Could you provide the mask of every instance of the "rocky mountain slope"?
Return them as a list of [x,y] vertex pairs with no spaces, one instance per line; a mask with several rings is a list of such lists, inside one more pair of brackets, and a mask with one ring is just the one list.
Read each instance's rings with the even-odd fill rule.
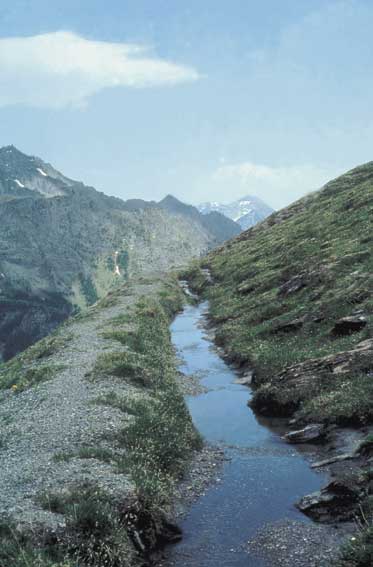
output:
[[274,210],[259,198],[255,196],[248,195],[240,199],[227,204],[216,202],[208,202],[202,203],[198,206],[198,210],[203,214],[210,214],[213,212],[218,212],[238,223],[243,230],[245,230],[257,224],[273,213]]
[[266,220],[209,254],[201,266],[210,270],[211,278],[207,279],[198,264],[188,273],[195,288],[203,292],[210,301],[212,322],[217,326],[216,343],[224,349],[225,354],[243,373],[245,381],[254,387],[253,407],[262,415],[287,418],[290,430],[288,441],[297,443],[321,442],[320,466],[329,466],[332,481],[320,492],[304,498],[299,504],[302,511],[316,520],[330,522],[357,518],[366,528],[342,554],[341,565],[370,565],[373,558],[373,541],[371,527],[373,520],[371,473],[370,462],[373,455],[373,298],[373,162],[357,168],[330,182],[321,190],[272,215]]
[[240,233],[240,227],[238,223],[228,218],[220,212],[216,211],[212,211],[202,214],[199,211],[196,207],[181,202],[170,194],[157,204],[162,208],[174,214],[181,214],[195,221],[198,219],[209,233],[216,235],[216,240],[221,242],[227,240]]
[[185,214],[183,210],[173,211],[166,207],[154,204],[133,207],[117,198],[107,196],[81,183],[69,179],[38,158],[27,156],[11,146],[0,149],[0,358],[7,359],[35,340],[45,335],[77,308],[84,308],[104,295],[111,287],[132,274],[162,271],[182,264],[193,256],[202,254],[225,239],[238,233],[235,223],[211,226],[202,215]]

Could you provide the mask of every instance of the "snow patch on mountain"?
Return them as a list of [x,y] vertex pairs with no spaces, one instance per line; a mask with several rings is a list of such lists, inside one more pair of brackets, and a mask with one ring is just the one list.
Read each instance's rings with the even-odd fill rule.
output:
[[216,211],[237,222],[243,230],[245,230],[263,220],[273,212],[273,209],[265,203],[258,197],[250,195],[229,203],[211,202],[206,202],[201,204],[197,207],[202,214],[208,214],[209,212]]

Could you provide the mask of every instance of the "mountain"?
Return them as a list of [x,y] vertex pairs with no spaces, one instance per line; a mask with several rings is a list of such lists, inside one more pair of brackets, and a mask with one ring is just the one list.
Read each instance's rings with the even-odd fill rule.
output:
[[198,210],[203,214],[208,214],[214,211],[220,213],[233,220],[240,225],[243,230],[245,230],[260,222],[273,213],[275,211],[259,198],[255,196],[249,195],[240,199],[227,204],[216,202],[206,202],[198,205]]
[[223,241],[227,240],[240,233],[240,228],[238,224],[221,213],[216,211],[208,212],[202,214],[197,208],[191,205],[183,203],[171,195],[167,195],[163,200],[158,203],[161,208],[175,214],[179,214],[201,222],[208,232],[215,236],[216,244]]
[[190,215],[186,209],[174,211],[169,207],[137,200],[126,202],[114,197],[110,197],[65,176],[39,158],[25,155],[12,145],[0,149],[0,358],[7,359],[26,346],[49,332],[72,312],[85,307],[105,295],[113,285],[133,274],[159,272],[184,263],[195,255],[200,255],[237,232],[234,223],[231,230],[219,231],[218,227],[210,226],[202,214]]
[[[290,442],[323,442],[324,452],[315,449],[314,461],[327,459],[332,481],[319,492],[303,498],[297,507],[313,519],[330,523],[356,518],[367,527],[366,532],[357,534],[355,550],[350,549],[341,565],[355,565],[372,564],[368,558],[366,562],[351,561],[368,542],[372,558],[371,525],[364,521],[364,510],[370,510],[370,463],[373,452],[372,430],[373,424],[373,161],[352,170],[330,182],[320,190],[273,214],[267,219],[210,253],[188,272],[193,288],[201,291],[210,303],[210,317],[215,329],[216,342],[243,376],[242,380],[254,387],[254,394],[250,403],[256,412],[265,416],[286,418],[287,427],[291,429],[286,438]],[[348,466],[337,460],[350,459]]]

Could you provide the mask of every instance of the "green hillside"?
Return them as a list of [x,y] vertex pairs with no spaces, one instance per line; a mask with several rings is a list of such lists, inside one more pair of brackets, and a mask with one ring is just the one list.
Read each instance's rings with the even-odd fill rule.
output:
[[[254,381],[257,388],[253,404],[264,412],[290,416],[298,409],[304,418],[333,419],[365,421],[373,416],[372,404],[353,405],[353,396],[358,395],[362,387],[373,403],[373,387],[367,377],[368,367],[360,368],[359,364],[341,381],[330,376],[317,381],[303,381],[294,391],[294,381],[288,391],[286,381],[281,374],[284,368],[315,358],[353,349],[355,345],[372,336],[373,290],[373,162],[349,172],[326,185],[324,189],[271,216],[268,220],[243,234],[209,255],[206,263],[211,271],[214,283],[207,292],[211,303],[211,316],[218,325],[217,342],[224,347],[230,359],[242,366],[252,364],[257,372]],[[365,316],[367,324],[360,332],[339,336],[330,332],[339,318],[352,315]],[[352,405],[344,408],[339,407],[342,395],[348,389]]]
[[[323,490],[300,503],[301,509],[316,520],[332,522],[355,518],[364,529],[343,550],[336,564],[350,567],[372,565],[373,559],[372,457],[373,387],[373,163],[369,162],[328,183],[323,189],[304,198],[212,252],[200,264],[196,263],[186,275],[194,288],[210,301],[210,315],[216,330],[216,341],[227,357],[252,383],[254,389],[251,405],[261,415],[291,418],[288,426],[302,434],[306,425],[315,424],[323,442],[323,454],[332,459],[342,451],[347,454],[348,462],[329,466],[331,481]],[[346,426],[355,428],[355,445],[350,443]],[[335,438],[343,440],[340,450],[335,447]]]
[[[254,369],[252,382],[254,393],[251,405],[262,415],[292,418],[292,427],[298,430],[311,423],[320,424],[324,429],[327,441],[336,427],[353,426],[359,428],[359,436],[363,440],[373,419],[373,163],[367,163],[330,182],[320,191],[302,199],[209,254],[202,264],[195,264],[187,274],[193,287],[210,300],[210,316],[216,328],[216,343],[221,346],[228,359],[244,373]],[[338,480],[325,488],[331,502],[335,502],[334,485],[353,486],[357,500],[344,510],[345,517],[359,514],[364,509],[363,521],[369,525],[372,514],[370,493],[372,438],[371,434],[361,446],[369,448],[357,452],[346,479],[339,470],[332,469],[332,477]],[[369,565],[373,557],[372,527],[356,539],[356,545],[345,550],[341,565]],[[305,512],[318,520],[314,507]],[[331,509],[326,511],[331,519],[334,513]],[[206,269],[210,269],[211,277],[206,277]]]

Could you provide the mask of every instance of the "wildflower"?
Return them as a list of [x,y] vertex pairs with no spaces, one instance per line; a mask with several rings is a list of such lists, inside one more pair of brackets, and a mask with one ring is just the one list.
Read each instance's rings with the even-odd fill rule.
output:
[[12,391],[16,391],[18,388],[17,384],[13,384],[11,387]]

